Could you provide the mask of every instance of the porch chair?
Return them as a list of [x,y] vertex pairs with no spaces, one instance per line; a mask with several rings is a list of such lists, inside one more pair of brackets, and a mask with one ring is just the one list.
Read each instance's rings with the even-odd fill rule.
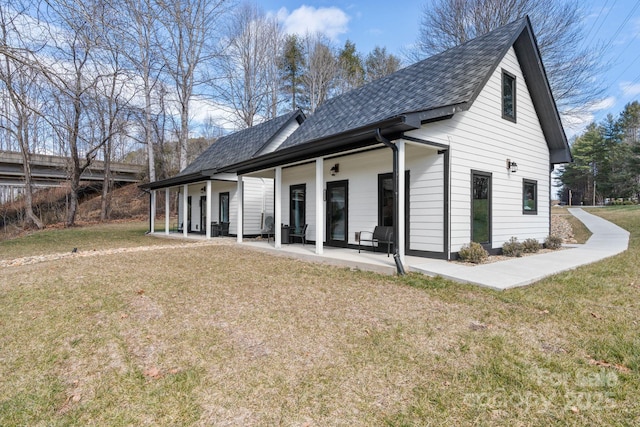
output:
[[289,233],[289,235],[290,239],[294,239],[297,237],[301,239],[303,246],[306,244],[306,233],[308,225],[309,224],[304,224],[304,225],[301,230],[300,228],[293,229],[293,227]]
[[229,222],[222,222],[218,224],[212,224],[212,229],[211,231],[212,237],[224,236],[228,236],[229,234]]
[[271,216],[267,216],[265,219],[264,223],[264,227],[261,231],[261,234],[267,234],[268,242],[270,241],[270,237],[274,236],[275,232],[275,227],[274,218]]
[[390,246],[393,241],[393,227],[389,226],[375,226],[374,231],[372,232],[366,231],[362,231],[358,233],[358,251],[360,254],[361,248],[361,242],[370,243],[372,247],[374,252],[376,248],[381,244],[387,244],[387,255],[389,258],[390,252]]

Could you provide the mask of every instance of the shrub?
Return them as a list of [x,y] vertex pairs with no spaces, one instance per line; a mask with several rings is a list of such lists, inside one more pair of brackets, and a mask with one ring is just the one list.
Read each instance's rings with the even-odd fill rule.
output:
[[462,261],[469,262],[477,264],[481,263],[488,258],[488,253],[482,246],[482,245],[476,242],[472,242],[467,245],[463,246],[460,250],[458,254]]
[[516,237],[511,237],[508,241],[504,243],[502,247],[502,251],[503,255],[510,257],[521,257],[523,252],[523,244],[519,242]]
[[525,240],[524,240],[522,244],[524,253],[535,253],[539,251],[541,245],[540,244],[537,239],[529,238]]
[[545,239],[544,246],[545,248],[555,250],[560,248],[562,244],[562,239],[560,236],[551,234]]

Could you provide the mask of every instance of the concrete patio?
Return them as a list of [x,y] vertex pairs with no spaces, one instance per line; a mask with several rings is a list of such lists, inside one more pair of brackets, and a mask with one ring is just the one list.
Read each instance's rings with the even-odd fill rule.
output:
[[[418,272],[431,276],[440,276],[457,282],[474,284],[500,290],[531,284],[549,276],[608,258],[624,251],[628,248],[629,232],[608,221],[577,208],[568,208],[569,212],[578,218],[593,234],[586,244],[580,245],[565,245],[568,249],[474,266],[441,260],[407,256],[405,268],[410,271]],[[323,256],[319,256],[314,253],[315,245],[282,245],[282,249],[275,249],[272,242],[248,240],[242,244],[261,250],[316,262],[389,274],[395,273],[396,269],[393,257],[387,257],[385,253],[363,252],[359,254],[357,250],[325,247]]]
[[[431,276],[440,276],[457,282],[473,284],[500,290],[532,284],[546,277],[605,259],[625,251],[628,247],[629,232],[608,221],[577,208],[569,208],[568,211],[580,220],[593,234],[585,244],[565,245],[565,250],[551,252],[479,265],[470,265],[442,260],[405,256],[405,269]],[[325,247],[323,255],[315,255],[315,244],[285,244],[276,250],[274,243],[259,239],[246,239],[242,245],[280,256],[286,256],[309,261],[387,274],[395,274],[396,268],[393,256],[389,257],[384,252],[358,251],[353,249]],[[154,235],[182,239],[182,234],[173,233],[166,235],[158,233]],[[205,235],[189,234],[188,239],[206,240]],[[235,244],[235,238],[227,237],[217,237],[213,240],[225,239],[228,244]]]

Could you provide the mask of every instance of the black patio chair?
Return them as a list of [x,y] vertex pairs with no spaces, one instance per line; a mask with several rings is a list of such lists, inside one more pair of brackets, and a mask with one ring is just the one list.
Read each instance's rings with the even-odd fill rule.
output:
[[304,224],[304,225],[301,229],[297,228],[295,229],[291,229],[290,233],[289,234],[290,239],[294,240],[296,237],[301,239],[303,246],[306,244],[306,233],[308,225],[309,224]]
[[212,224],[212,237],[224,236],[228,236],[229,234],[229,222],[222,222],[218,224]]

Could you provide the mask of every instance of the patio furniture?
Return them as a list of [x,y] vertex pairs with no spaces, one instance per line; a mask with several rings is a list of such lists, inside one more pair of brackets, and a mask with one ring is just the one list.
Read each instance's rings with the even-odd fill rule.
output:
[[281,228],[281,244],[290,244],[290,232],[291,228],[287,225],[282,225]]
[[211,228],[211,233],[212,237],[227,236],[229,235],[229,222],[224,222],[220,223],[212,223]]
[[390,246],[393,242],[393,227],[389,226],[375,226],[374,231],[372,232],[366,231],[362,231],[357,234],[358,246],[358,252],[360,253],[362,243],[370,243],[372,247],[374,252],[380,244],[387,244],[387,255],[389,258],[390,252]]
[[267,216],[265,219],[264,223],[264,227],[261,231],[261,234],[267,234],[268,242],[270,241],[270,237],[275,235],[274,218],[271,216]]
[[295,228],[291,228],[289,232],[289,236],[292,240],[296,238],[296,237],[301,239],[303,245],[307,244],[306,243],[306,233],[308,225],[309,224],[303,224],[305,225],[301,228],[303,229]]

